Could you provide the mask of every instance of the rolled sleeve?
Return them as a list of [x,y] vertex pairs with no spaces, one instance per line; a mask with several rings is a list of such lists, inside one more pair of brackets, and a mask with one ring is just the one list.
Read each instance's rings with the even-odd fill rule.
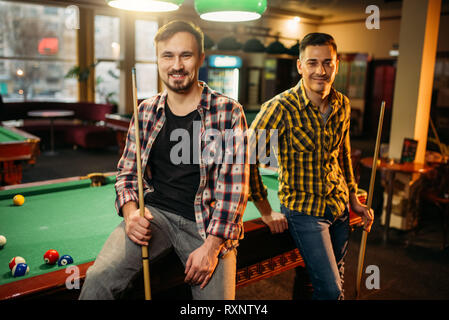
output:
[[257,164],[251,164],[250,167],[250,185],[249,200],[255,202],[267,199],[268,194],[267,189],[263,183],[262,180]]
[[206,229],[207,234],[213,235],[224,239],[237,240],[241,239],[243,232],[243,225],[240,223],[231,223],[226,220],[222,220],[213,218],[209,223],[207,230]]
[[115,205],[117,212],[119,216],[123,216],[122,209],[123,206],[127,203],[131,201],[139,202],[138,201],[138,197],[136,193],[131,190],[124,190],[123,192],[119,193],[117,193]]

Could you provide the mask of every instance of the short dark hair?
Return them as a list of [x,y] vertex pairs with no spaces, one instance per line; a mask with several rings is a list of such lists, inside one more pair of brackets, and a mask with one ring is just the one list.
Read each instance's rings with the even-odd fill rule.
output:
[[299,57],[301,57],[301,54],[305,51],[306,47],[311,46],[313,46],[330,45],[334,50],[337,54],[337,47],[336,43],[334,39],[331,35],[324,33],[309,33],[304,37],[300,43],[299,53]]
[[155,36],[154,40],[157,46],[159,41],[164,41],[169,39],[177,33],[182,32],[187,32],[192,34],[195,38],[197,42],[199,54],[202,54],[204,51],[204,35],[201,29],[197,26],[191,22],[179,20],[175,20],[166,24],[159,29]]

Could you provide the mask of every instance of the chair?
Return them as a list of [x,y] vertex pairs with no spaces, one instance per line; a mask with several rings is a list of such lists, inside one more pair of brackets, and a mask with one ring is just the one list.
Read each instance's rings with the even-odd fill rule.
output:
[[[446,243],[449,224],[449,163],[443,163],[433,170],[430,175],[426,178],[427,180],[422,189],[421,193],[420,198],[426,202],[433,204],[438,210],[440,214],[441,221],[442,239],[442,249],[444,250],[446,247]],[[423,204],[421,202],[421,207]]]

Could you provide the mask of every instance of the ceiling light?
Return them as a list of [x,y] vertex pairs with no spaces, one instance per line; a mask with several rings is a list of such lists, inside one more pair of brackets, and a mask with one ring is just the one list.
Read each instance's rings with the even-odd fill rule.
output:
[[148,12],[165,12],[177,10],[184,0],[106,0],[109,6],[111,6],[115,8],[133,11]]
[[399,50],[396,50],[394,49],[389,51],[389,55],[394,57],[399,56]]
[[267,4],[267,0],[195,0],[195,8],[202,19],[211,21],[230,22],[249,21],[259,19],[266,9]]

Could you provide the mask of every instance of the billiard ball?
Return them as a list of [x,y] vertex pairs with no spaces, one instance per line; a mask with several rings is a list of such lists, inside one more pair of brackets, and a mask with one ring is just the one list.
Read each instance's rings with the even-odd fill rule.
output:
[[5,236],[1,235],[0,236],[0,249],[2,249],[5,245],[7,241]]
[[44,260],[46,264],[50,264],[51,265],[55,264],[58,260],[59,258],[59,254],[56,250],[52,249],[49,249],[44,255]]
[[14,277],[23,276],[29,272],[29,268],[27,264],[23,263],[19,263],[13,267],[11,272]]
[[23,257],[17,256],[13,258],[12,258],[9,263],[9,267],[11,271],[12,270],[14,266],[20,263],[26,263],[25,259]]
[[24,196],[23,196],[19,194],[14,196],[13,201],[14,205],[19,206],[23,205],[25,201],[25,200]]
[[58,266],[64,266],[70,264],[74,263],[73,262],[73,258],[69,255],[64,255],[60,257],[58,261]]

